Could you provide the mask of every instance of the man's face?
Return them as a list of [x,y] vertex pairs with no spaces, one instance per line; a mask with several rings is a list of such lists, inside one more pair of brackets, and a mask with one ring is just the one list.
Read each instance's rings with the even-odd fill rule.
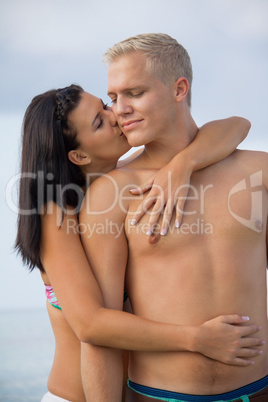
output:
[[174,121],[176,114],[176,105],[174,85],[166,85],[155,76],[147,71],[146,64],[146,56],[141,52],[135,52],[119,57],[109,65],[108,72],[108,93],[113,103],[112,109],[118,121],[119,126],[126,136],[130,145],[135,146],[145,145],[153,141],[161,140],[167,131],[174,127]]

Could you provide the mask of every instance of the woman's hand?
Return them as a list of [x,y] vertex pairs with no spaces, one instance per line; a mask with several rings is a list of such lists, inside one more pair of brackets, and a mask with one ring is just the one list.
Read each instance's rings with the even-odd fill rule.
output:
[[246,137],[250,128],[250,122],[244,118],[238,117],[231,117],[229,118],[215,121],[207,123],[199,129],[195,138],[189,145],[172,159],[169,164],[161,169],[143,185],[135,189],[130,190],[132,194],[138,195],[150,190],[146,197],[137,210],[132,219],[131,223],[135,225],[149,209],[153,206],[150,212],[148,235],[152,234],[161,214],[163,214],[163,218],[159,234],[166,235],[172,216],[174,210],[176,214],[175,225],[177,228],[181,225],[185,203],[190,187],[189,183],[193,171],[200,170],[225,158],[233,152],[236,148]]
[[134,224],[138,223],[144,214],[152,207],[150,212],[149,227],[147,234],[150,235],[154,232],[155,227],[160,218],[160,215],[163,215],[160,232],[161,235],[166,235],[174,210],[176,215],[175,220],[175,227],[179,228],[182,222],[182,218],[184,209],[184,205],[190,188],[190,180],[193,169],[190,163],[187,162],[182,152],[181,155],[177,155],[171,162],[161,169],[145,183],[135,189],[130,190],[132,194],[137,195],[149,191],[146,197],[142,202],[133,217],[131,223]]
[[242,317],[238,315],[222,315],[203,324],[198,328],[195,351],[196,351],[210,358],[229,365],[248,366],[254,363],[254,361],[250,359],[263,353],[261,352],[263,351],[255,347],[264,345],[264,342],[261,338],[251,336],[261,329],[256,325],[241,325],[248,321],[249,317]]

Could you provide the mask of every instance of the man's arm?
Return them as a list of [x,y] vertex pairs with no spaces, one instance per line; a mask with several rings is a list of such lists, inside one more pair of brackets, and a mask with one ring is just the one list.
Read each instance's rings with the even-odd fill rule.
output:
[[81,342],[81,375],[84,392],[87,402],[99,401],[102,402],[120,402],[122,399],[123,381],[122,366],[121,351],[117,349],[113,349],[95,346]]
[[[100,287],[104,301],[105,307],[117,310],[122,310],[123,304],[124,283],[125,271],[128,254],[128,249],[124,229],[125,213],[117,201],[119,188],[119,184],[111,177],[103,177],[94,182],[86,195],[80,215],[80,221],[83,226],[81,238],[90,265]],[[117,402],[121,400],[122,392],[122,381],[123,379],[121,351],[109,348],[97,347],[90,345],[83,345],[82,350],[82,376],[84,389],[87,399],[91,401],[106,402]]]

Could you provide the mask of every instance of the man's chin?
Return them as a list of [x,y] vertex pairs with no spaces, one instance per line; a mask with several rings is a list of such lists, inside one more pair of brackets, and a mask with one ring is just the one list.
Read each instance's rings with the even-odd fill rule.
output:
[[138,138],[138,136],[131,135],[127,135],[129,136],[125,136],[127,137],[127,141],[130,146],[133,147],[139,147],[144,145],[144,143],[141,138]]

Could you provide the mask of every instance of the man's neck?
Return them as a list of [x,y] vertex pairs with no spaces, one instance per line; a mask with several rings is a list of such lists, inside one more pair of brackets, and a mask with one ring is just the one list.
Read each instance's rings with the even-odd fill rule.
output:
[[157,169],[161,168],[171,161],[174,156],[183,150],[193,141],[197,134],[198,128],[196,124],[192,118],[190,118],[181,122],[173,131],[165,134],[162,139],[152,142],[146,145],[144,150],[140,158],[140,164],[145,164],[147,168]]

